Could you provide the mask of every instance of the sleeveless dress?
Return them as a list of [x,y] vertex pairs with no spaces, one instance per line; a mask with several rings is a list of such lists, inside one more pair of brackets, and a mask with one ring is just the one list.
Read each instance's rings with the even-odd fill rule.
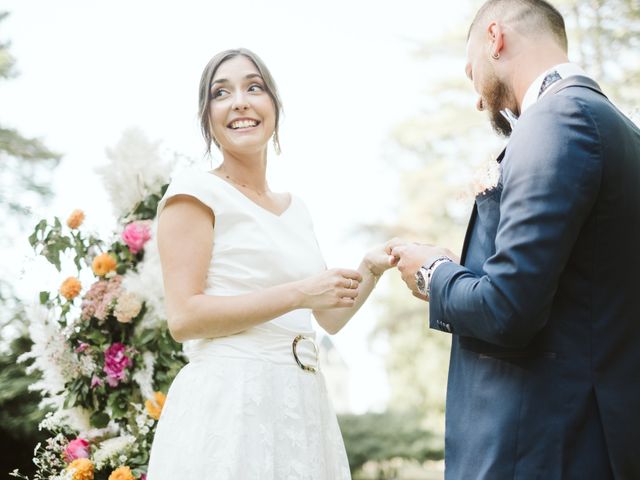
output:
[[[302,369],[294,358],[292,344],[297,335],[315,338],[311,323],[311,310],[299,309],[240,333],[224,337],[184,341],[183,348],[190,362],[179,371],[171,386],[156,431],[150,455],[147,480],[209,479],[223,480],[338,480],[351,478],[344,445],[336,416],[332,408],[321,372],[313,373]],[[257,205],[232,185],[212,173],[190,169],[175,176],[158,206],[158,215],[169,197],[180,194],[192,196],[213,210],[215,217],[214,237],[205,293],[217,296],[240,295],[308,277],[325,269],[308,211],[300,199],[292,195],[290,207],[279,216]],[[303,365],[316,365],[317,359],[313,344],[304,340],[297,343],[296,352]]]

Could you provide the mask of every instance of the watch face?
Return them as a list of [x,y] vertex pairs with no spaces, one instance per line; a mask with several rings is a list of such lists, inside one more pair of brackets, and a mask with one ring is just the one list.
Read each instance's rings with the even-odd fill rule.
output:
[[426,280],[424,275],[422,269],[420,269],[416,272],[415,276],[416,280],[416,285],[419,292],[424,295],[426,294]]

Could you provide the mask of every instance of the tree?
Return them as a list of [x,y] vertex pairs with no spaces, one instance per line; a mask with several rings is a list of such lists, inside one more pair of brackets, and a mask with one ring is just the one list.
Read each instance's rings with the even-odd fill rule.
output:
[[[60,155],[50,150],[39,139],[25,137],[16,130],[0,123],[0,159],[4,167],[0,171],[0,207],[4,212],[3,216],[8,214],[18,218],[28,217],[30,213],[28,206],[33,203],[34,199],[45,200],[50,198],[52,194],[49,181],[52,169],[57,165],[60,159]],[[15,64],[15,59],[10,55],[8,42],[0,42],[0,79],[10,79],[16,77]],[[0,22],[4,21],[9,14],[5,12],[0,12]]]
[[377,414],[371,413],[363,415],[340,415],[339,421],[348,455],[351,472],[355,474],[368,462],[376,462],[379,469],[378,478],[392,478],[383,471],[394,467],[389,462],[400,459],[421,463],[427,460],[441,459],[443,454],[442,438],[434,434],[423,426],[421,416],[415,412],[393,413],[388,412]]
[[[0,395],[0,442],[9,446],[15,455],[11,455],[15,466],[17,462],[30,460],[32,446],[41,438],[37,430],[38,419],[44,414],[37,407],[38,396],[27,391],[28,385],[37,380],[37,376],[26,375],[23,365],[16,364],[16,358],[32,346],[26,333],[25,312],[12,286],[12,280],[17,272],[13,272],[8,263],[8,258],[0,257],[1,274],[0,279],[0,337],[4,342],[0,347],[0,384],[2,388]],[[6,126],[4,119],[0,119],[0,161],[2,165],[0,172],[0,215],[4,220],[2,237],[0,243],[3,252],[10,256],[13,249],[7,248],[20,238],[24,238],[24,228],[32,219],[30,206],[50,199],[52,195],[50,183],[52,172],[61,156],[47,148],[41,140],[24,136],[13,128]],[[9,51],[9,42],[0,42],[0,80],[8,80],[16,77],[15,60]],[[7,18],[8,12],[0,12],[0,24]],[[22,450],[27,453],[21,456]]]

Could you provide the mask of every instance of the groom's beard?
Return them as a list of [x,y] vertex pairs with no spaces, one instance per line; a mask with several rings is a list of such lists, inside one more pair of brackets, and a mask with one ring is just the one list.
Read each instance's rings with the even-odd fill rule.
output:
[[488,80],[487,86],[483,100],[485,108],[489,111],[491,124],[495,132],[505,137],[509,137],[512,131],[511,123],[502,115],[500,111],[506,108],[510,109],[516,116],[520,114],[515,96],[509,86],[497,77],[493,75]]

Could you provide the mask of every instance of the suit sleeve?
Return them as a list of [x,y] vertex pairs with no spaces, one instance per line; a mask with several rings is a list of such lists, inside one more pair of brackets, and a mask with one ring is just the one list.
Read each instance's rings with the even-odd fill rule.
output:
[[435,272],[431,282],[430,327],[508,347],[523,347],[544,327],[561,276],[580,231],[595,202],[599,190],[601,174],[601,145],[597,126],[585,103],[579,99],[556,95],[543,105],[534,106],[520,121],[512,136],[503,161],[503,189],[500,204],[500,218],[495,241],[496,253],[485,261],[482,277],[457,264],[442,264]]

